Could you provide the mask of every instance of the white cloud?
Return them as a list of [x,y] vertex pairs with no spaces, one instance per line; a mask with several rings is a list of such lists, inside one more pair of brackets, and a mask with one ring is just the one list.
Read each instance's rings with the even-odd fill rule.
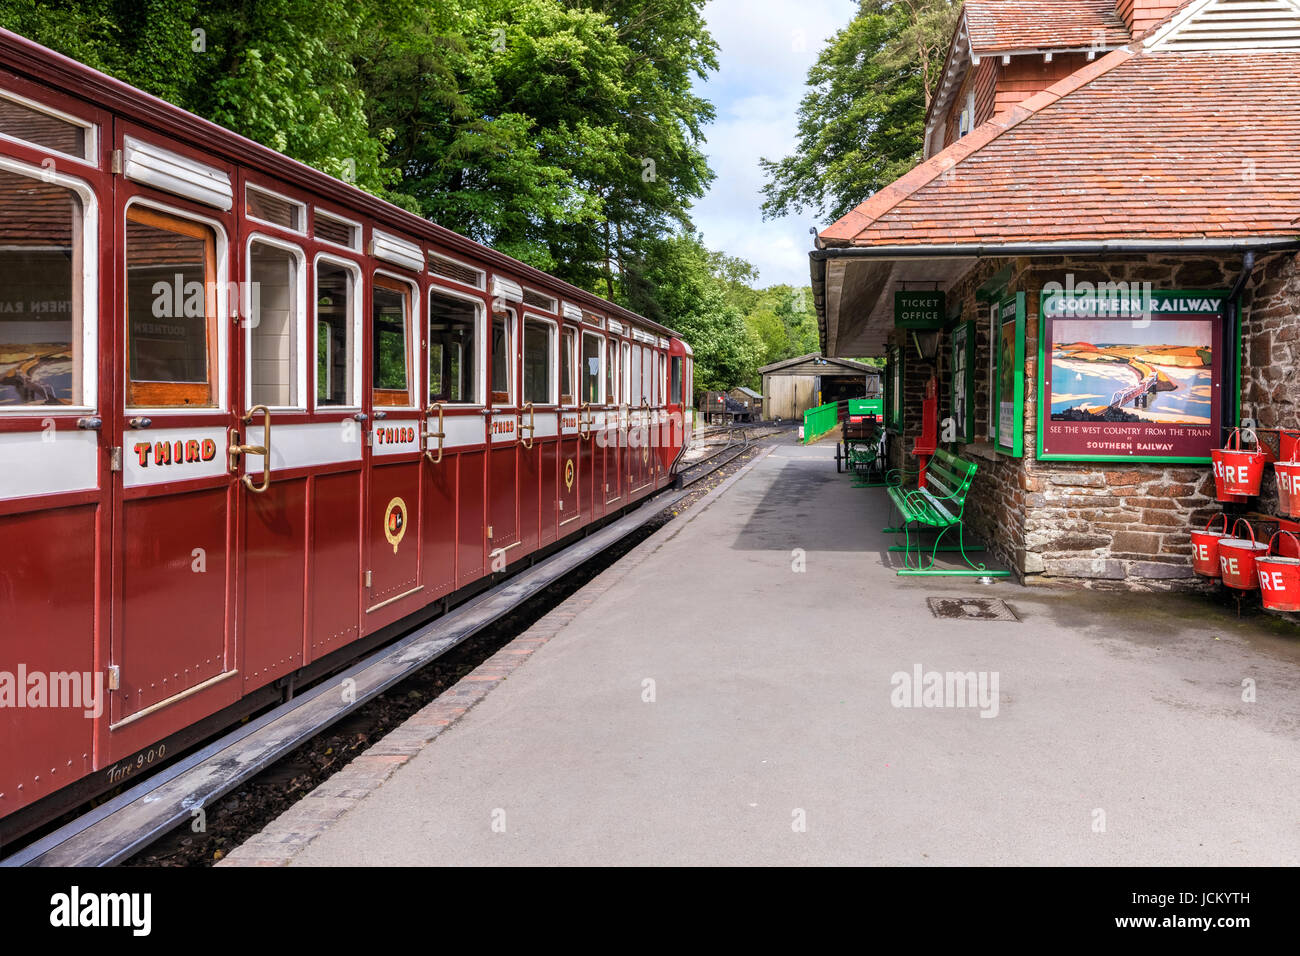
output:
[[692,217],[710,247],[747,259],[760,269],[760,285],[783,283],[803,285],[809,281],[807,253],[811,246],[810,226],[817,225],[810,216],[764,222],[761,212],[763,174],[757,163],[760,157],[776,160],[792,152],[796,140],[797,108],[805,90],[806,73],[829,37],[856,14],[856,3],[846,0],[712,0],[704,10],[711,32],[719,44],[719,71],[705,83],[697,83],[697,92],[714,102],[718,119],[707,129],[705,151],[718,176],[708,194],[696,204]]

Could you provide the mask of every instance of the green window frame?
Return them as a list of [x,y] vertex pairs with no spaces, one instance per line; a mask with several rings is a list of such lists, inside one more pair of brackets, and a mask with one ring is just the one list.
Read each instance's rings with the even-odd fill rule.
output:
[[951,334],[951,386],[950,412],[955,425],[954,441],[965,443],[973,441],[975,436],[975,389],[976,325],[973,321],[957,324]]
[[997,339],[989,344],[996,354],[994,437],[994,447],[1000,453],[1015,457],[1023,457],[1024,408],[1025,404],[1025,350],[1026,294],[1019,292],[1001,302],[998,307]]
[[887,429],[901,431],[903,427],[903,365],[905,349],[899,346],[892,346],[889,350],[888,375],[886,381],[885,421]]

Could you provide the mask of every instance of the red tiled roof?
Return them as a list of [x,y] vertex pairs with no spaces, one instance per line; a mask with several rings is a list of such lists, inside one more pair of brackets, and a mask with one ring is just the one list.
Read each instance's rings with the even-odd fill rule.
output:
[[1094,46],[1107,49],[1129,42],[1130,34],[1123,20],[1117,15],[1115,0],[967,0],[965,14],[972,48],[977,55],[1016,50],[1059,49]]
[[976,129],[875,195],[820,234],[825,245],[933,245],[1297,236],[1300,228],[1300,66],[1300,51],[1197,54],[1137,54],[1118,49]]

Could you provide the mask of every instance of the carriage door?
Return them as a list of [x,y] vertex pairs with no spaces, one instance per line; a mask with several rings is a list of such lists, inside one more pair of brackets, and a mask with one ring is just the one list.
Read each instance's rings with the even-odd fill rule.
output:
[[581,477],[581,449],[586,443],[582,438],[582,411],[577,400],[576,354],[577,330],[566,324],[561,330],[560,347],[560,439],[559,534],[561,538],[574,529],[583,517],[583,501]]
[[[211,687],[221,701],[239,696],[237,680],[214,688],[236,672],[234,596],[237,487],[241,450],[266,422],[243,422],[237,413],[239,380],[233,320],[239,302],[230,300],[228,281],[237,268],[232,214],[231,173],[126,134],[122,139],[124,179],[118,183],[116,197],[123,340],[120,441],[122,460],[113,534],[119,550],[114,576],[114,619],[109,684],[119,683],[109,710],[115,727],[159,709],[168,715],[145,731],[152,738],[185,724],[184,715],[163,708]],[[157,181],[178,195],[167,195],[138,184]]]
[[600,435],[604,418],[602,382],[604,337],[598,333],[584,329],[580,334],[578,373],[579,383],[580,420],[579,473],[582,484],[583,510],[587,520],[604,514],[605,496],[603,492],[604,450]]
[[[112,194],[104,175],[89,164],[104,162],[91,121],[65,120],[0,95],[0,132],[11,138],[0,140],[0,424],[0,640],[0,673],[93,673],[101,670],[109,623],[103,615],[108,551],[112,385],[98,356],[111,354],[115,311],[104,293],[112,287],[96,253],[111,233],[112,211],[100,203]],[[86,719],[84,707],[0,708],[0,807],[8,813],[92,770],[94,721]],[[0,90],[12,82],[0,77]],[[28,688],[16,682],[18,695]]]
[[602,429],[600,433],[603,450],[603,480],[603,500],[608,511],[616,508],[621,497],[620,466],[620,417],[621,413],[619,364],[620,344],[617,338],[610,336],[605,339],[605,389],[606,401]]
[[535,405],[519,406],[518,393],[519,362],[516,344],[518,312],[501,304],[502,296],[494,295],[490,359],[491,401],[488,476],[487,543],[491,570],[504,570],[521,544],[518,517],[518,456],[521,439],[527,451],[534,445],[537,426]]
[[523,322],[522,358],[522,382],[524,406],[527,411],[529,428],[519,449],[521,542],[525,551],[534,550],[539,544],[548,544],[556,540],[559,517],[557,489],[558,432],[557,387],[558,326],[554,321],[526,312]]
[[[420,591],[420,534],[407,531],[420,527],[423,408],[416,405],[417,353],[414,319],[418,295],[411,284],[377,270],[371,282],[368,337],[366,413],[370,416],[369,446],[367,450],[365,532],[367,562],[363,574],[368,619],[364,629],[369,632],[413,609],[396,604]],[[375,612],[398,605],[376,616]]]

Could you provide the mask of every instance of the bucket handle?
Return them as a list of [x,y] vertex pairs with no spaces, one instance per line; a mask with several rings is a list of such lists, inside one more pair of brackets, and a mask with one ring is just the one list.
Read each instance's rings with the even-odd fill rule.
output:
[[1241,450],[1240,428],[1234,428],[1230,435],[1224,450]]
[[1207,522],[1205,528],[1206,531],[1210,531],[1212,526],[1216,519],[1221,519],[1223,526],[1222,534],[1227,535],[1228,531],[1228,519],[1226,513],[1220,512],[1211,516]]
[[1253,528],[1247,520],[1243,518],[1238,518],[1234,523],[1232,531],[1232,536],[1237,537],[1237,527],[1241,524],[1245,524],[1250,534],[1250,540],[1253,546],[1257,543]]
[[1279,535],[1286,535],[1290,537],[1295,545],[1297,555],[1300,556],[1300,540],[1291,532],[1287,530],[1278,530],[1270,539],[1267,555],[1270,557],[1276,556],[1273,550],[1273,544]]

